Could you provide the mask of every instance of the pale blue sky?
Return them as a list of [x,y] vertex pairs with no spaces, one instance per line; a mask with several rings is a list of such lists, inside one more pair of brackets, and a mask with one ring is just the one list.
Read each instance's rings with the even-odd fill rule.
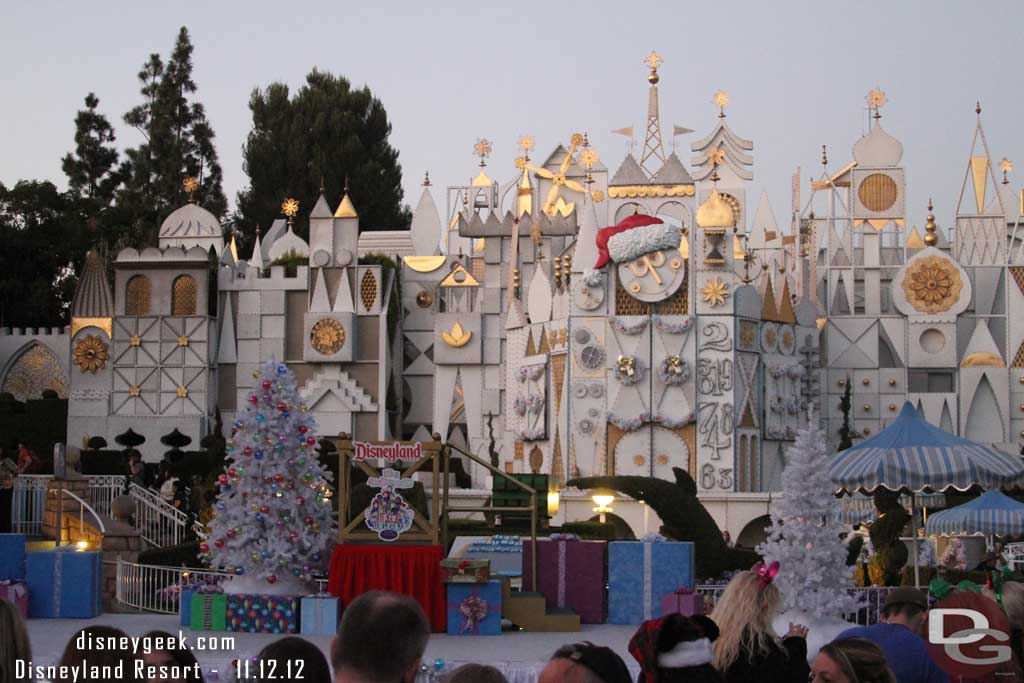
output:
[[502,182],[512,176],[517,135],[534,134],[539,158],[575,131],[587,131],[600,156],[613,172],[625,152],[624,139],[608,131],[630,125],[642,131],[646,106],[645,55],[655,48],[662,56],[661,113],[667,134],[674,122],[698,131],[680,139],[680,147],[709,131],[716,118],[710,95],[720,88],[730,92],[729,123],[736,133],[755,141],[754,197],[766,188],[782,224],[788,212],[790,175],[798,164],[808,173],[819,174],[820,145],[828,144],[832,170],[850,159],[850,147],[866,128],[864,94],[877,84],[889,95],[882,125],[904,143],[908,182],[908,223],[922,225],[928,195],[934,196],[940,224],[949,226],[964,173],[979,99],[992,156],[1019,162],[1014,187],[1024,185],[1024,141],[1020,134],[1023,82],[1018,50],[1024,6],[1019,2],[589,2],[302,2],[179,2],[8,3],[0,27],[0,85],[5,96],[0,133],[0,181],[10,184],[21,178],[46,178],[65,185],[59,158],[73,146],[73,117],[87,91],[95,91],[118,130],[120,145],[135,144],[137,136],[121,122],[121,115],[139,101],[136,74],[150,52],[169,53],[179,26],[188,25],[195,45],[195,79],[215,132],[229,200],[246,182],[240,151],[251,122],[246,104],[251,89],[279,79],[297,87],[313,65],[345,76],[357,84],[368,84],[385,105],[393,125],[392,143],[400,152],[407,202],[415,205],[424,171],[429,170],[443,211],[443,186],[467,181],[476,171],[472,147],[478,136],[495,143],[488,173]]

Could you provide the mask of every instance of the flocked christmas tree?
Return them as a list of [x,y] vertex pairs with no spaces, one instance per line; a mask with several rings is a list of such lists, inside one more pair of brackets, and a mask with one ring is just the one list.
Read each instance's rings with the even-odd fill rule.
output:
[[214,506],[214,517],[208,524],[209,537],[200,546],[201,556],[213,567],[248,578],[244,583],[251,587],[257,586],[251,579],[261,579],[268,583],[309,581],[322,566],[325,548],[336,539],[329,482],[333,477],[317,460],[315,422],[301,402],[293,375],[284,364],[270,361],[258,372],[246,405],[234,422],[234,434],[227,444],[227,463],[225,471],[219,478],[220,489]]
[[785,610],[801,610],[817,617],[840,617],[856,608],[856,603],[848,594],[852,571],[846,564],[847,548],[840,538],[840,531],[834,513],[835,499],[829,475],[829,449],[823,432],[810,416],[808,422],[797,434],[794,444],[787,451],[788,461],[782,473],[783,498],[779,503],[768,530],[768,540],[758,548],[766,563],[778,560],[781,569],[775,581],[783,595]]

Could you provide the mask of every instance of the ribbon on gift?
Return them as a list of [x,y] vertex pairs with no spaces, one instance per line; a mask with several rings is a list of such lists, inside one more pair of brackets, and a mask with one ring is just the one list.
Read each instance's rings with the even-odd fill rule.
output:
[[223,587],[219,584],[200,584],[195,590],[197,593],[206,595],[213,594],[219,594],[224,593]]
[[641,541],[644,543],[655,543],[666,542],[667,540],[664,536],[655,532],[651,532],[642,537]]
[[555,534],[551,534],[549,538],[553,541],[558,541],[562,542],[567,541],[576,541],[581,539],[578,535],[569,533],[557,533]]
[[643,545],[643,592],[644,620],[647,621],[652,618],[652,605],[653,579],[652,575],[653,553],[652,543],[646,541]]
[[58,549],[55,553],[54,569],[53,574],[53,604],[54,608],[53,617],[59,617],[61,613],[61,600],[63,573],[62,563],[64,552]]
[[563,540],[558,540],[558,556],[557,565],[558,569],[557,580],[557,589],[556,606],[559,608],[565,608],[565,602],[567,583],[567,542]]
[[479,625],[488,616],[488,602],[477,594],[472,594],[462,600],[458,607],[459,613],[463,616],[464,620],[460,632],[477,634],[479,630]]
[[26,588],[24,582],[6,580],[0,583],[0,586],[7,588],[7,597],[11,596],[13,590],[13,596],[16,598],[21,598],[25,596],[26,592]]
[[693,590],[687,587],[680,587],[674,591],[674,594],[682,596],[689,595],[693,594]]

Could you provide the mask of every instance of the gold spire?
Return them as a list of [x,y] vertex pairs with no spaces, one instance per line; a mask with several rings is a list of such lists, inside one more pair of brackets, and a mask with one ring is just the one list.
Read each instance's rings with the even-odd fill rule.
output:
[[516,217],[532,213],[533,195],[533,190],[529,170],[526,165],[529,157],[523,156],[516,159],[516,167],[522,170],[522,174],[519,185],[517,189],[516,212]]
[[923,239],[926,246],[933,247],[937,244],[938,240],[936,233],[936,228],[935,217],[932,213],[933,207],[931,199],[929,199],[928,208],[929,213],[926,219],[926,234]]
[[713,184],[712,194],[699,208],[697,212],[697,226],[704,228],[721,228],[734,227],[736,222],[735,214],[732,207],[725,201],[717,190],[717,182],[718,178],[717,169],[718,164],[724,156],[724,151],[717,147],[707,152],[707,156],[712,162],[712,172],[710,177]]
[[648,64],[649,68],[648,81],[653,85],[657,84],[660,79],[657,70],[661,63],[665,60],[653,50],[643,61]]
[[358,215],[354,206],[349,196],[349,185],[348,176],[346,178],[343,197],[335,213],[335,218],[357,218]]

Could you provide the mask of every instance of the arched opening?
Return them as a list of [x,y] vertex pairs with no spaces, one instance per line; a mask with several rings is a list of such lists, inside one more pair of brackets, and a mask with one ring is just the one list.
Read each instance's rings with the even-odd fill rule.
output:
[[149,315],[150,311],[151,289],[150,282],[146,276],[142,275],[135,275],[128,280],[126,285],[125,304],[125,315],[132,316],[144,316]]
[[181,275],[174,280],[172,291],[172,315],[195,315],[197,306],[197,289],[195,279],[189,275]]
[[21,352],[10,365],[4,375],[0,391],[11,394],[19,401],[42,398],[44,391],[53,390],[59,398],[66,398],[68,381],[63,367],[54,353],[47,347],[38,343],[32,343]]
[[644,213],[644,207],[636,202],[629,202],[624,204],[616,211],[615,218],[615,222],[617,223],[629,216],[633,215],[636,213]]
[[763,543],[767,540],[766,528],[770,525],[771,520],[769,515],[762,515],[750,521],[742,530],[735,540],[736,547],[752,549]]

